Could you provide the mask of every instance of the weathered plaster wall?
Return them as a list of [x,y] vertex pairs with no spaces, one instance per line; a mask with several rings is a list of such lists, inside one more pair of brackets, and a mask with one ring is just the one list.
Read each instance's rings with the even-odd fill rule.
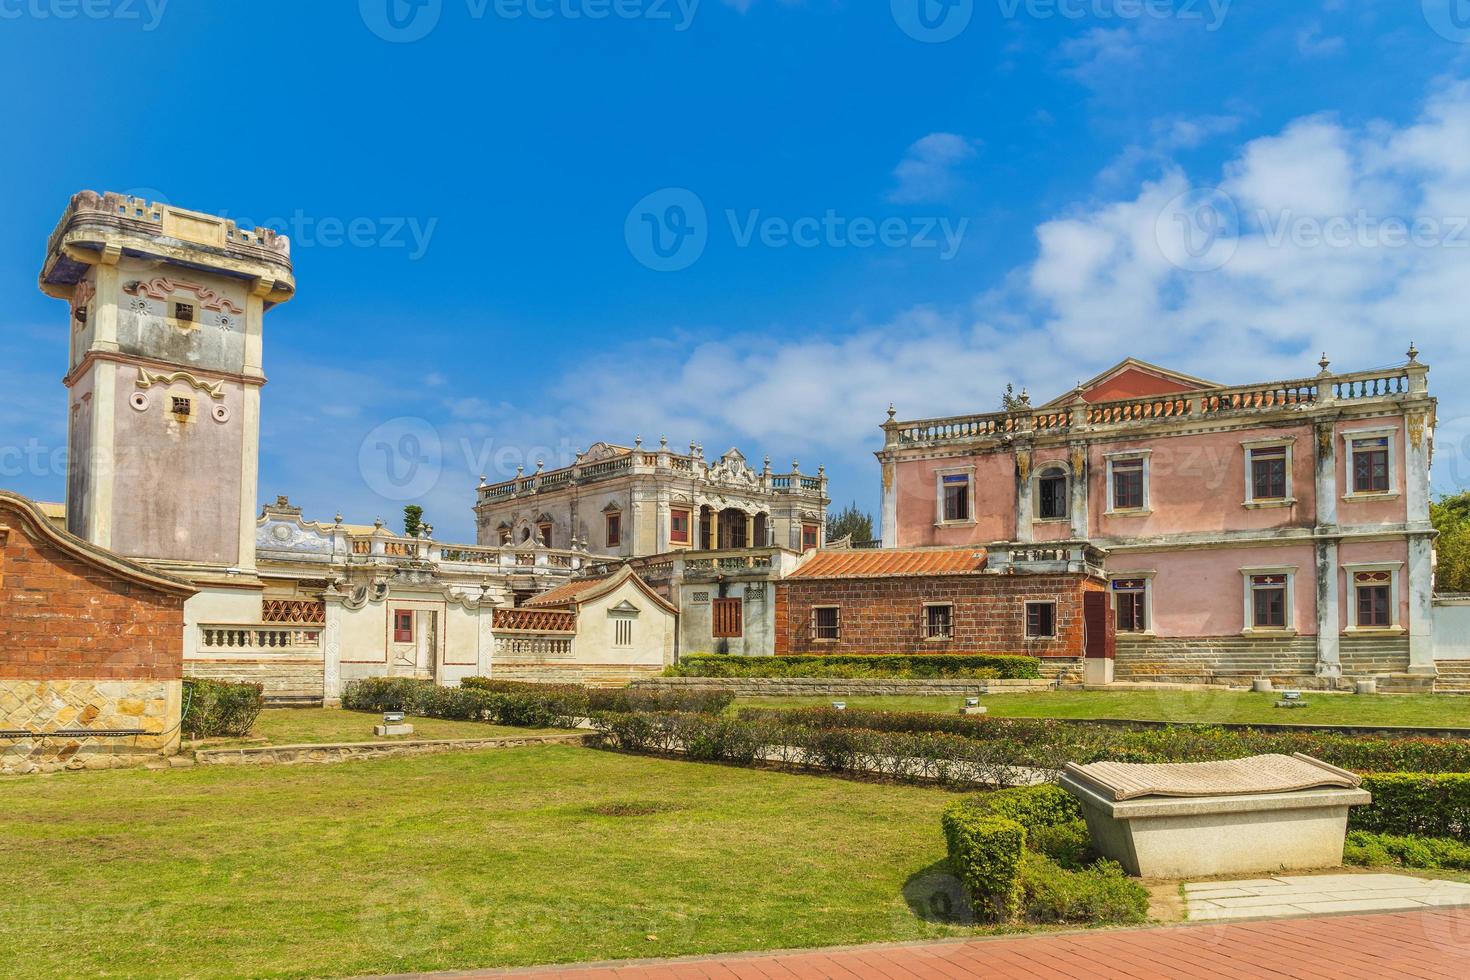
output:
[[1316,633],[1316,581],[1314,551],[1311,544],[1294,545],[1149,552],[1132,551],[1113,553],[1107,560],[1108,573],[1116,577],[1131,573],[1153,572],[1153,631],[1160,636],[1173,637],[1228,636],[1240,634],[1245,627],[1245,580],[1239,569],[1250,567],[1295,567],[1294,588],[1294,629],[1304,635]]

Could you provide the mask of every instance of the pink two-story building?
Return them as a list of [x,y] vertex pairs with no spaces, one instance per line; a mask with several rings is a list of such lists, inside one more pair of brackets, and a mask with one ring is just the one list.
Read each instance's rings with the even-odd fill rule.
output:
[[1426,686],[1435,674],[1433,630],[1433,543],[1429,474],[1436,401],[1428,394],[1427,369],[1411,346],[1406,365],[1388,370],[1337,374],[1324,356],[1319,374],[1297,380],[1228,387],[1130,359],[1045,405],[998,413],[907,422],[891,414],[884,428],[882,534],[884,547],[985,545],[1043,561],[1054,549],[1085,544],[1102,554],[1117,624],[1117,673],[1120,678],[1241,679],[1258,676],[1328,685],[1373,675],[1403,687]]

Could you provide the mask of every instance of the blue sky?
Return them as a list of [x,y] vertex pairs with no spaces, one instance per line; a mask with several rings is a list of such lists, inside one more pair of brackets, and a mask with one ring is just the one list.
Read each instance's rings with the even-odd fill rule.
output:
[[[1129,354],[1230,383],[1310,375],[1324,347],[1340,369],[1393,364],[1417,340],[1442,402],[1435,479],[1441,490],[1469,484],[1470,400],[1456,388],[1470,348],[1462,323],[1470,296],[1470,39],[1470,1],[1454,0],[958,0],[891,0],[418,0],[200,2],[177,0],[0,0],[0,73],[8,85],[0,271],[9,290],[0,360],[0,485],[57,500],[64,481],[65,308],[34,288],[46,236],[75,190],[117,190],[284,228],[293,236],[299,298],[267,317],[261,499],[287,492],[313,516],[396,520],[404,493],[384,472],[407,473],[397,451],[418,445],[413,491],[443,538],[469,539],[474,482],[561,460],[598,439],[741,447],[750,458],[828,466],[835,499],[876,507],[878,428],[890,399],[907,418],[993,410],[1007,380],[1047,398]],[[1170,234],[1198,234],[1202,201],[1233,219],[1204,253],[1183,252]],[[1392,237],[1396,221],[1421,231],[1408,245]]]

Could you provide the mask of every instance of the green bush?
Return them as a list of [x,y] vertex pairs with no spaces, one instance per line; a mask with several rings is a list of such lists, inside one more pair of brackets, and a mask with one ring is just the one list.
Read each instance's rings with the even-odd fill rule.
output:
[[680,664],[666,669],[665,676],[704,677],[805,677],[892,678],[1040,679],[1040,662],[1037,658],[1012,655],[914,655],[746,656],[694,654],[682,658]]
[[1408,837],[1453,838],[1465,839],[1470,836],[1470,774],[1459,772],[1382,772],[1365,776],[1363,787],[1373,795],[1372,805],[1351,809],[1350,825],[1353,829]]
[[182,725],[183,732],[188,738],[229,737],[248,737],[263,707],[263,685],[251,683],[235,683],[201,679],[185,679],[184,684],[184,699],[187,709]]
[[1347,864],[1370,866],[1401,866],[1413,868],[1470,870],[1470,846],[1458,840],[1415,836],[1401,836],[1358,831],[1351,831],[1347,836],[1344,858]]
[[577,686],[529,685],[494,691],[480,685],[443,687],[430,680],[399,678],[368,678],[349,682],[343,691],[342,707],[353,710],[372,711],[400,710],[423,717],[483,721],[518,727],[571,727],[588,714],[587,692]]
[[1008,789],[949,805],[941,818],[952,868],[969,891],[973,908],[994,921],[1045,923],[1137,923],[1147,919],[1148,892],[1127,877],[1115,862],[1096,860],[1077,803],[1057,786],[1045,785]]
[[594,690],[588,692],[590,710],[610,712],[687,712],[705,714],[719,714],[725,711],[735,699],[734,693],[727,690],[691,690],[651,688],[647,689],[622,688]]
[[[1470,739],[1370,737],[1310,731],[1282,732],[1186,725],[1138,727],[1051,719],[1011,719],[931,713],[819,708],[787,710],[745,708],[740,717],[767,720],[790,726],[873,730],[900,733],[933,733],[991,743],[999,755],[1011,758],[1015,764],[1051,768],[1046,759],[1084,763],[1105,760],[1125,762],[1163,763],[1234,759],[1260,754],[1300,752],[1357,772],[1470,773]],[[1437,787],[1431,792],[1447,803],[1457,825],[1464,828],[1470,807],[1463,792]]]
[[953,803],[944,810],[942,820],[951,868],[969,892],[976,915],[990,921],[1010,922],[1020,918],[1024,893],[1021,880],[1026,841],[1026,830],[1016,821],[987,814],[965,803]]

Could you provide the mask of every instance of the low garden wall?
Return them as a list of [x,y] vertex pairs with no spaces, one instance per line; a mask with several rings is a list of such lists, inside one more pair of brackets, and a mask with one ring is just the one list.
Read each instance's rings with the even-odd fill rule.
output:
[[441,753],[445,752],[511,748],[551,744],[582,745],[588,736],[572,734],[550,734],[503,737],[484,739],[422,740],[399,742],[311,744],[275,746],[256,746],[198,750],[193,757],[197,765],[210,765],[328,764],[348,761]]
[[881,696],[947,696],[962,697],[996,693],[1052,690],[1054,682],[1043,679],[1016,679],[915,678],[906,679],[815,677],[659,677],[634,681],[633,688],[643,690],[727,690],[740,697],[814,696],[828,697]]

